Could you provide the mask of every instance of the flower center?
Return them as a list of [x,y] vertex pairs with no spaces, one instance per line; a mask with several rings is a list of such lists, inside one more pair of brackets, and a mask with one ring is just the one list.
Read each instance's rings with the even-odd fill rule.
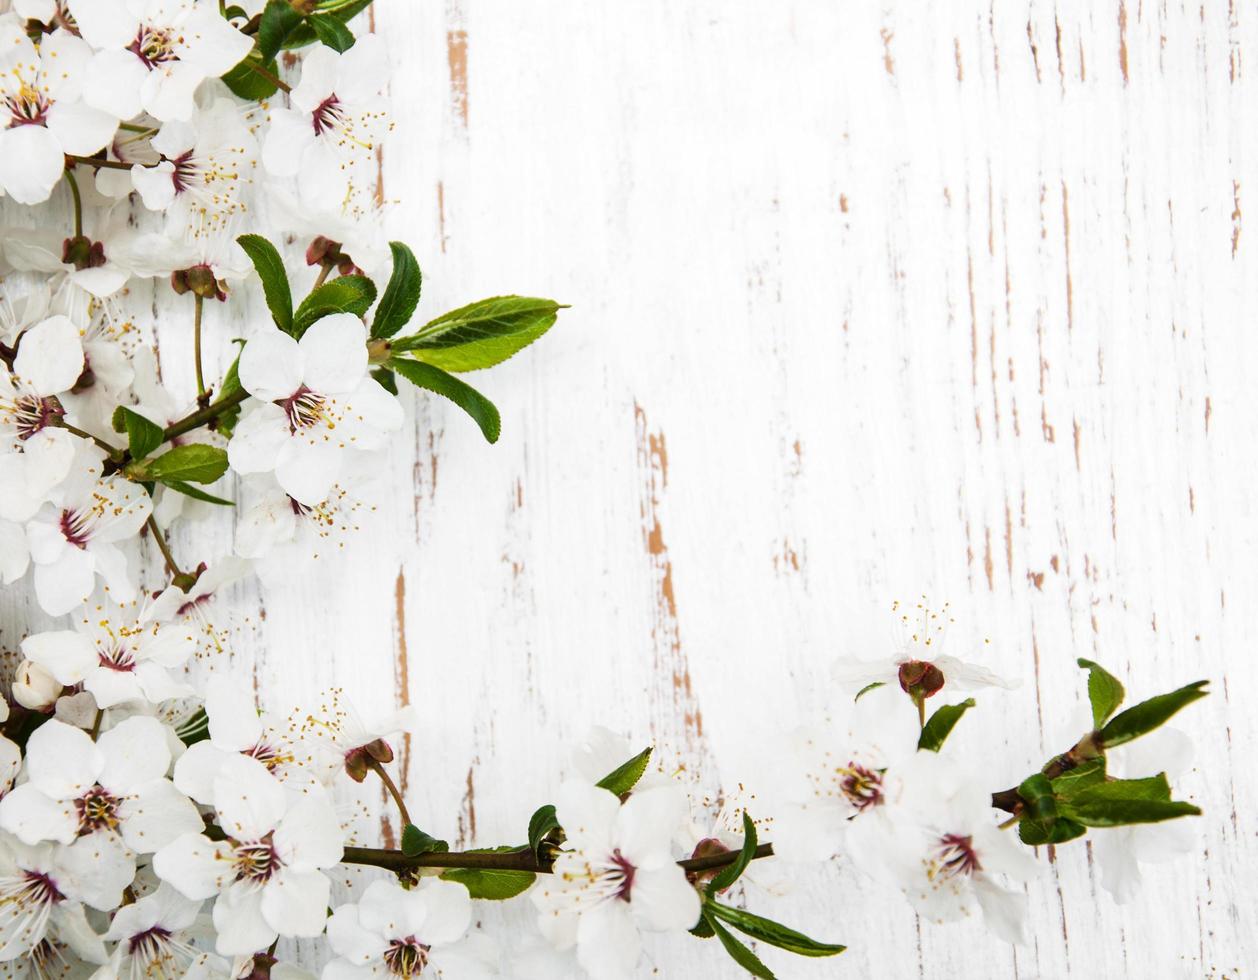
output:
[[130,673],[136,669],[136,662],[134,654],[126,645],[116,640],[106,646],[98,647],[99,667],[121,673]]
[[158,65],[179,60],[173,48],[173,38],[169,31],[142,25],[136,37],[127,48],[137,56],[147,69],[151,70]]
[[627,902],[631,900],[631,892],[635,875],[635,868],[621,853],[620,848],[613,850],[610,860],[612,867],[607,876],[613,883],[619,876],[619,882],[616,888],[615,897]]
[[238,881],[249,881],[261,884],[268,880],[284,865],[274,847],[271,833],[257,842],[244,843],[232,842],[235,848],[233,858]]
[[944,878],[951,878],[963,875],[969,875],[982,869],[977,855],[973,847],[972,837],[968,835],[946,834],[939,839],[934,865],[935,873]]
[[422,972],[427,964],[430,947],[417,941],[413,935],[404,939],[394,939],[383,955],[384,962],[392,974],[402,977],[410,977]]
[[284,410],[289,421],[290,433],[295,434],[298,430],[311,427],[326,418],[324,397],[312,391],[303,384],[299,389],[286,399],[279,403]]
[[63,509],[60,519],[60,529],[67,542],[81,550],[85,550],[90,540],[91,534],[91,512],[84,513],[69,509]]
[[17,883],[17,896],[19,904],[27,902],[39,905],[54,905],[63,901],[65,897],[47,874],[29,870],[22,870]]
[[3,413],[7,422],[15,428],[18,440],[26,440],[65,414],[64,410],[54,397],[42,397],[35,395],[23,395],[16,398]]
[[22,80],[16,92],[8,95],[4,98],[4,104],[10,116],[6,129],[24,125],[46,125],[46,119],[52,103],[43,91]]
[[882,773],[855,762],[849,762],[847,767],[838,769],[840,777],[839,784],[841,791],[855,809],[861,811],[879,804],[883,801],[884,796],[882,788],[883,778]]
[[103,830],[115,830],[119,823],[116,813],[119,801],[97,783],[85,794],[74,802],[79,815],[79,827],[78,832],[80,836]]
[[212,601],[213,593],[207,593],[188,601],[181,605],[176,611],[176,617],[182,617],[188,615],[207,605]]
[[130,955],[139,959],[149,961],[156,960],[161,957],[171,936],[171,932],[160,926],[154,926],[149,929],[134,935],[127,941],[127,948]]
[[343,117],[343,112],[338,98],[334,92],[316,107],[312,114],[312,124],[316,137],[332,130],[339,125]]
[[265,766],[269,771],[273,771],[280,766],[293,761],[294,756],[263,740],[261,740],[252,747],[242,750],[242,754],[251,757]]

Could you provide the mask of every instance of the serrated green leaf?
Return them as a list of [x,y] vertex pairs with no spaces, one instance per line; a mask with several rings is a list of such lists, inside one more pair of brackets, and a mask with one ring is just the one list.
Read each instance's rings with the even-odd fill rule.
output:
[[547,835],[560,827],[557,817],[555,805],[547,804],[535,811],[529,822],[528,833],[529,847],[535,857],[541,859],[540,848]]
[[303,21],[301,14],[286,0],[270,0],[262,13],[259,23],[256,38],[258,49],[264,59],[274,59],[283,46],[290,33]]
[[444,880],[458,882],[466,887],[472,899],[499,901],[506,900],[517,896],[529,888],[537,878],[534,873],[526,871],[491,869],[455,868],[441,872],[440,877]]
[[483,300],[444,314],[424,326],[415,334],[395,342],[395,350],[413,352],[413,356],[448,371],[461,372],[486,368],[504,361],[544,334],[554,323],[561,306],[552,300],[513,296],[505,296]]
[[1206,696],[1209,692],[1202,689],[1209,682],[1203,679],[1172,692],[1149,699],[1123,711],[1108,721],[1101,730],[1097,738],[1098,743],[1106,749],[1123,744],[1159,727],[1180,710],[1195,701]]
[[1063,803],[1061,809],[1063,815],[1089,827],[1108,827],[1159,822],[1180,817],[1200,815],[1202,811],[1194,805],[1180,801],[1133,799],[1103,800],[1086,801],[1076,797],[1068,803]]
[[653,749],[648,747],[621,765],[598,781],[596,785],[619,796],[629,793],[640,780],[644,774],[652,754]]
[[376,290],[373,282],[364,276],[346,275],[324,283],[312,291],[301,303],[294,314],[290,333],[299,339],[312,324],[323,317],[336,313],[349,313],[361,317],[365,315],[375,298]]
[[1086,827],[1072,820],[1058,816],[1050,820],[1034,817],[1025,817],[1018,823],[1018,834],[1023,843],[1029,846],[1039,846],[1064,843],[1084,835],[1087,831]]
[[1074,794],[1088,787],[1106,781],[1106,762],[1102,756],[1086,761],[1052,779],[1051,784],[1053,793],[1063,799],[1068,799]]
[[237,242],[249,257],[261,281],[268,306],[276,326],[291,334],[293,327],[293,315],[291,289],[282,259],[273,244],[263,237],[255,234],[248,234],[237,237]]
[[407,246],[399,242],[390,242],[392,257],[392,273],[373,318],[371,329],[371,338],[385,338],[394,336],[412,318],[421,294],[422,284],[422,274],[415,256]]
[[722,868],[710,881],[706,890],[708,895],[711,896],[732,886],[743,873],[754,858],[758,843],[756,827],[750,817],[744,810],[743,821],[744,842],[736,860]]
[[121,419],[128,438],[128,449],[133,459],[140,460],[146,457],[160,446],[164,440],[164,431],[162,427],[131,409],[121,405],[117,411]]
[[841,953],[846,947],[842,945],[821,943],[781,924],[749,912],[709,900],[704,906],[710,916],[720,919],[752,938],[803,956],[816,957],[826,957]]
[[705,922],[719,940],[726,951],[737,964],[754,976],[766,980],[776,980],[775,975],[750,949],[735,937],[716,920],[704,917],[700,922]]
[[209,727],[208,716],[206,710],[202,707],[197,709],[194,713],[175,728],[175,733],[186,747],[209,738]]
[[1164,772],[1154,776],[1137,779],[1119,779],[1102,782],[1081,789],[1072,796],[1072,803],[1108,800],[1148,800],[1166,802],[1171,800],[1171,790]]
[[927,721],[919,736],[918,749],[939,752],[950,733],[965,712],[976,705],[974,699],[967,699],[955,705],[944,705],[937,709]]
[[228,458],[225,450],[215,446],[194,443],[175,447],[144,464],[144,473],[147,478],[165,484],[172,482],[209,484],[220,478],[228,469]]
[[472,387],[434,366],[403,358],[391,358],[388,363],[388,367],[413,384],[447,398],[464,410],[477,423],[488,442],[493,443],[499,439],[501,424],[499,413],[492,403]]
[[398,389],[395,376],[393,371],[384,367],[373,369],[370,376],[387,391],[391,394],[398,395]]
[[711,924],[705,915],[701,915],[699,922],[689,930],[690,934],[698,938],[705,939],[713,938],[716,934]]
[[1088,684],[1089,698],[1092,711],[1094,728],[1099,729],[1121,704],[1125,693],[1122,684],[1106,670],[1091,660],[1080,658],[1076,663],[1089,671]]
[[404,856],[412,857],[429,852],[447,852],[449,847],[447,842],[433,837],[412,824],[407,824],[403,831],[401,845]]
[[204,502],[222,506],[235,506],[234,502],[208,493],[188,483],[176,480],[163,481],[163,485],[179,493]]
[[853,700],[858,701],[864,695],[880,687],[885,686],[886,682],[880,681],[876,681],[866,685],[857,692]]
[[340,18],[330,15],[313,15],[308,18],[308,22],[321,42],[325,45],[339,52],[345,52],[354,45],[355,39],[353,34],[348,27]]
[[278,86],[269,77],[253,69],[259,65],[269,76],[278,76],[278,67],[273,59],[264,59],[256,49],[251,51],[242,61],[221,76],[222,80],[233,93],[244,100],[254,102],[266,99],[274,95],[278,90]]
[[1046,797],[1051,798],[1053,794],[1052,782],[1043,773],[1036,773],[1026,778],[1018,787],[1018,794],[1024,801],[1031,803]]

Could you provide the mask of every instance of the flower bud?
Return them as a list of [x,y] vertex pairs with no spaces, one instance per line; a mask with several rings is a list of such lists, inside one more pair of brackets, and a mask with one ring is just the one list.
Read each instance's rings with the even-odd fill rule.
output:
[[17,669],[12,686],[12,698],[20,705],[31,710],[42,711],[51,708],[61,693],[63,686],[43,667],[29,660],[23,660]]
[[95,242],[83,235],[79,235],[72,238],[66,238],[63,242],[63,252],[62,259],[63,263],[74,265],[79,271],[88,268],[96,268],[105,265],[105,256],[103,244],[99,242]]
[[933,664],[927,661],[911,660],[902,663],[899,668],[898,677],[901,689],[915,698],[932,696],[944,687],[945,679],[943,673]]

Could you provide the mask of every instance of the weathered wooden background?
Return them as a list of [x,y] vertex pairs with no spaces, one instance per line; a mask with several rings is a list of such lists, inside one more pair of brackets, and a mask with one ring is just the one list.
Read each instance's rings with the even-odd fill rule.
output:
[[[985,648],[993,667],[1026,679],[1019,691],[984,695],[958,737],[990,763],[995,790],[1062,745],[1066,718],[1082,701],[1077,656],[1095,657],[1125,677],[1136,697],[1209,676],[1215,694],[1180,720],[1200,749],[1184,791],[1204,808],[1197,855],[1149,870],[1143,898],[1120,908],[1102,890],[1085,846],[1064,847],[1031,887],[1032,941],[1015,950],[974,924],[924,927],[895,896],[879,897],[843,864],[801,875],[792,894],[756,907],[851,950],[833,962],[763,954],[784,977],[1246,977],[1258,966],[1258,782],[1254,779],[1256,520],[1249,483],[1258,468],[1258,401],[1253,392],[1258,236],[1245,222],[1258,185],[1255,109],[1258,9],[1239,2],[893,3],[721,0],[558,3],[541,0],[379,1],[375,24],[395,53],[398,128],[382,160],[390,224],[421,256],[428,314],[501,291],[553,296],[574,306],[542,344],[477,381],[503,410],[503,439],[491,448],[455,408],[418,400],[392,466],[392,489],[345,557],[278,588],[244,590],[257,629],[241,642],[263,692],[279,706],[335,683],[366,709],[413,703],[423,719],[407,748],[407,791],[416,821],[462,845],[518,841],[531,811],[553,793],[573,742],[594,722],[667,745],[710,788],[736,740],[814,717],[836,696],[827,669],[838,653],[876,654],[863,645],[894,597],[951,599],[954,654]],[[652,946],[660,977],[739,977],[719,950],[691,940]],[[223,366],[233,324],[213,319]],[[524,919],[527,905],[489,915]]]

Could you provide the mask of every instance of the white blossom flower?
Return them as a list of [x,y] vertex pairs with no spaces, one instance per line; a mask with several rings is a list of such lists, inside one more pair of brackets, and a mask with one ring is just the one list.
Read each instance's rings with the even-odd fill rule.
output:
[[24,575],[29,565],[29,548],[24,528],[21,524],[0,517],[0,582],[6,585],[12,584]]
[[101,477],[103,453],[83,440],[77,440],[75,459],[66,478],[56,487],[52,500],[44,505],[27,526],[26,531],[32,560],[35,564],[34,583],[40,606],[51,615],[62,615],[88,599],[99,574],[114,597],[125,602],[135,595],[136,587],[128,570],[126,556],[119,545],[136,535],[151,512],[151,500],[143,488],[120,475]]
[[146,977],[167,980],[183,977],[227,979],[233,976],[226,961],[202,947],[204,930],[196,929],[202,901],[188,899],[163,882],[156,890],[117,910],[104,938],[116,944],[107,964],[108,977]]
[[262,333],[249,340],[240,357],[239,374],[242,386],[259,401],[247,404],[228,448],[231,467],[241,474],[274,472],[283,490],[300,503],[309,506],[324,502],[340,474],[344,455],[351,450],[372,450],[382,446],[385,434],[401,427],[402,413],[398,401],[369,376],[365,326],[356,316],[342,312],[322,318],[307,329],[300,342],[277,329]]
[[564,851],[554,860],[554,874],[540,881],[529,894],[539,911],[539,929],[559,950],[576,946],[578,961],[592,976],[608,979],[631,976],[641,954],[640,930],[681,931],[695,926],[700,914],[700,897],[672,856],[672,843],[685,812],[685,799],[679,788],[663,786],[632,794],[623,805],[614,793],[585,783],[569,781],[561,785],[556,804],[557,816],[567,835]]
[[184,833],[200,829],[203,824],[193,804],[165,777],[171,761],[161,723],[151,717],[135,716],[100,734],[95,743],[86,732],[51,718],[32,734],[26,748],[26,781],[0,800],[0,826],[29,846],[50,840],[67,845],[63,860],[80,869],[80,887],[91,891],[83,899],[98,908],[113,908],[121,902],[123,890],[136,876],[135,854],[150,853]]
[[16,669],[11,689],[11,696],[18,704],[31,710],[42,711],[51,709],[63,691],[64,685],[42,666],[30,660],[23,660]]
[[226,631],[215,622],[224,611],[219,596],[221,591],[243,578],[250,570],[250,563],[239,558],[227,557],[200,571],[194,584],[186,591],[172,584],[154,598],[141,617],[142,622],[180,624],[196,637],[196,652],[199,658],[223,652],[226,647]]
[[948,683],[964,691],[986,687],[1016,688],[1017,684],[1001,677],[982,666],[939,653],[952,621],[947,603],[936,612],[920,601],[911,610],[896,600],[892,608],[896,630],[892,656],[875,660],[841,658],[833,665],[833,674],[837,682],[846,689],[857,691],[873,684],[897,685],[910,695],[915,689],[924,697],[931,697]]
[[[1157,823],[1129,825],[1095,830],[1088,835],[1093,855],[1100,867],[1102,885],[1120,905],[1128,903],[1137,896],[1141,879],[1140,864],[1172,861],[1192,851],[1198,842],[1191,820],[1175,819]],[[1193,755],[1192,742],[1185,733],[1176,729],[1163,727],[1135,741],[1106,752],[1106,774],[1117,778],[1130,779],[1146,778],[1163,772],[1172,782],[1189,769]]]
[[330,803],[321,792],[289,795],[258,760],[239,755],[225,761],[216,777],[213,793],[219,824],[227,839],[215,842],[202,835],[186,834],[157,852],[152,863],[157,874],[191,900],[217,897],[212,915],[218,934],[216,949],[224,955],[246,954],[268,947],[278,936],[311,937],[322,933],[331,885],[323,870],[338,863],[343,854],[342,833]]
[[352,184],[374,178],[376,167],[375,153],[380,141],[391,127],[387,100],[381,93],[389,78],[389,63],[383,40],[377,34],[364,34],[343,54],[325,46],[316,47],[303,58],[300,81],[289,94],[290,108],[273,108],[263,150],[263,163],[268,172],[278,177],[297,177],[301,199],[313,202],[341,202],[352,193]]
[[257,711],[250,691],[228,675],[216,675],[207,682],[205,690],[205,709],[208,721],[209,738],[192,744],[175,764],[174,783],[181,791],[201,803],[213,806],[215,781],[225,761],[236,755],[242,755],[255,759],[280,781],[296,786],[308,784],[316,778],[308,766],[314,750],[299,738],[294,738],[290,726]]
[[393,761],[394,755],[389,740],[409,732],[417,722],[414,708],[409,706],[364,720],[355,707],[338,687],[325,692],[317,708],[294,710],[289,719],[290,740],[303,742],[309,754],[303,762],[324,784],[330,784],[337,774],[343,771],[360,783],[374,763],[384,764]]
[[988,926],[997,936],[1010,942],[1022,941],[1027,902],[1025,894],[1007,887],[1003,880],[1026,881],[1037,871],[1034,859],[1011,831],[999,829],[990,804],[990,792],[952,762],[932,752],[920,752],[901,767],[905,788],[899,799],[886,809],[887,820],[878,823],[862,843],[863,867],[879,876],[894,879],[917,912],[928,921],[942,923],[959,920],[981,910]]
[[105,962],[105,951],[102,941],[89,925],[82,902],[83,897],[76,871],[67,866],[65,849],[52,844],[27,845],[0,833],[0,963],[39,953],[46,943],[50,946],[65,944],[83,959],[95,963]]
[[198,86],[207,78],[217,78],[238,64],[249,52],[253,43],[221,16],[215,3],[204,0],[70,0],[69,6],[83,37],[97,50],[84,76],[84,97],[92,105],[115,112],[120,118],[131,118],[144,110],[161,121],[190,119]]
[[83,70],[93,53],[82,39],[61,29],[41,37],[38,46],[10,25],[0,25],[0,187],[21,204],[34,204],[46,200],[64,172],[66,154],[91,155],[110,142],[119,117],[81,103]]
[[[21,449],[33,437],[56,425],[65,412],[57,397],[72,388],[83,371],[85,361],[78,328],[69,318],[56,314],[33,326],[21,334],[12,372],[0,362],[0,453],[11,453]],[[68,469],[72,458],[66,458],[58,476],[50,481],[49,486],[59,481]],[[73,448],[67,440],[62,451]]]
[[140,621],[134,608],[103,601],[86,608],[73,630],[49,631],[31,635],[22,641],[23,654],[49,671],[57,680],[66,685],[82,684],[102,709],[138,700],[154,704],[193,693],[187,685],[174,679],[172,672],[184,664],[195,649],[195,637],[182,625]]
[[256,160],[256,144],[237,106],[228,99],[216,99],[208,108],[199,111],[192,122],[166,122],[151,142],[152,148],[162,154],[162,160],[151,167],[136,163],[132,168],[133,182],[147,209],[163,212],[171,228],[182,228],[185,235],[192,239],[223,234],[246,209],[245,194],[252,183]]
[[479,936],[465,938],[473,913],[466,887],[434,878],[427,878],[408,890],[390,881],[376,881],[369,885],[358,902],[336,908],[327,925],[329,944],[336,955],[324,968],[321,980],[366,980],[380,978],[438,977],[453,980],[476,980],[496,974],[496,951]]

